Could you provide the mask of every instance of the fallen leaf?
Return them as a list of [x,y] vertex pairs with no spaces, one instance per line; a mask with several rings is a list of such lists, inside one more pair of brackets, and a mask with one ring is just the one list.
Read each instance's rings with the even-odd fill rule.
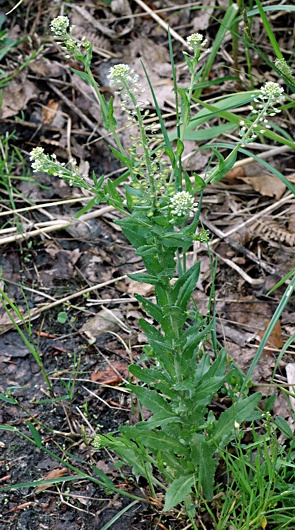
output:
[[223,180],[228,183],[231,184],[237,184],[237,180],[241,180],[246,176],[242,167],[236,167],[232,169],[225,175]]
[[59,105],[60,104],[52,99],[51,98],[48,102],[47,106],[42,107],[42,119],[44,124],[47,125],[51,124],[57,112]]
[[[128,379],[128,368],[127,364],[120,361],[113,361],[111,366],[109,365],[103,370],[99,370],[92,372],[90,376],[90,380],[94,382],[102,382],[109,385],[121,383],[123,379]],[[122,377],[119,375],[122,374]]]
[[25,75],[18,75],[10,85],[4,88],[3,92],[2,107],[2,111],[1,118],[4,119],[15,115],[19,113],[19,111],[25,109],[27,104],[29,100],[37,96],[36,86],[25,78]]
[[120,328],[125,326],[123,322],[123,317],[122,313],[118,310],[108,311],[104,309],[97,313],[94,317],[90,318],[87,322],[85,322],[80,331],[84,332],[90,339],[95,341],[98,336],[103,333],[118,331]]
[[286,187],[280,180],[273,175],[269,174],[262,174],[255,176],[239,176],[235,177],[246,183],[251,185],[255,191],[258,191],[261,195],[265,196],[274,197],[278,200],[281,198],[285,191]]
[[[43,476],[43,480],[47,480],[52,479],[64,477],[68,470],[67,468],[57,468],[48,473],[44,478]],[[41,492],[51,487],[53,485],[49,484],[45,484],[37,487],[35,491],[36,494]]]
[[[283,345],[282,338],[282,331],[280,321],[278,321],[275,326],[273,330],[266,343],[266,345],[263,351],[263,354],[268,355],[272,355],[272,354],[274,350],[276,351],[281,349]],[[261,341],[263,337],[270,322],[271,321],[267,321],[264,330],[259,331],[256,337],[256,344],[260,344]]]

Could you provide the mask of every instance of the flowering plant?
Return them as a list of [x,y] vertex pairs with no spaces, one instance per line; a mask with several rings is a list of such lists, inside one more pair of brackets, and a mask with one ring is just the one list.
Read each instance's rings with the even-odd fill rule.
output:
[[[51,25],[53,32],[65,51],[83,63],[86,72],[75,72],[93,86],[99,102],[105,127],[112,133],[116,146],[110,149],[127,169],[124,198],[120,195],[112,181],[94,180],[93,185],[80,176],[75,161],[70,161],[70,168],[58,163],[55,157],[46,155],[42,148],[35,148],[31,154],[33,170],[42,170],[67,180],[70,184],[88,188],[95,194],[97,200],[103,200],[121,211],[124,217],[117,222],[143,262],[146,272],[130,274],[131,279],[154,286],[155,301],[135,295],[150,319],[139,319],[149,344],[144,348],[144,358],[149,366],[131,365],[129,371],[141,384],[129,383],[128,388],[137,397],[140,407],[145,407],[153,414],[135,425],[122,427],[119,434],[98,434],[92,443],[96,449],[107,447],[114,450],[122,461],[131,465],[136,476],[144,475],[154,497],[158,488],[165,492],[165,509],[167,510],[184,501],[188,515],[193,517],[196,498],[203,496],[211,500],[214,494],[214,474],[222,451],[235,436],[242,423],[261,416],[256,410],[261,397],[260,392],[248,396],[243,374],[233,363],[229,362],[225,350],[218,348],[214,328],[214,317],[202,317],[192,301],[192,295],[200,273],[199,261],[187,269],[186,254],[195,241],[208,242],[208,233],[199,226],[200,202],[195,199],[207,182],[218,180],[231,168],[241,145],[252,141],[268,127],[267,118],[278,113],[275,104],[283,101],[283,91],[277,83],[268,82],[252,96],[251,118],[241,123],[241,139],[225,161],[219,153],[219,163],[207,176],[206,182],[195,174],[193,183],[181,165],[186,126],[189,122],[194,88],[199,78],[199,62],[201,50],[207,42],[200,34],[191,35],[186,41],[192,52],[184,54],[191,78],[188,88],[176,90],[175,97],[181,99],[181,112],[178,116],[176,145],[172,143],[167,132],[151,85],[151,89],[161,130],[155,120],[147,126],[144,119],[151,116],[144,103],[138,74],[125,64],[119,64],[112,67],[109,74],[110,83],[121,97],[122,107],[131,123],[137,126],[138,135],[129,149],[125,150],[118,135],[112,98],[108,104],[99,90],[91,72],[91,44],[85,40],[79,43],[73,36],[73,28],[66,17],[58,17]],[[232,404],[217,417],[208,406],[219,393],[227,394]],[[208,352],[213,344],[214,355],[212,359]]]

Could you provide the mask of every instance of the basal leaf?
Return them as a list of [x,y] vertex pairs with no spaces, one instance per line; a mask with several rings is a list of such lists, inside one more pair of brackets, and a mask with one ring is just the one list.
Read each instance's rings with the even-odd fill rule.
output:
[[189,476],[185,476],[178,478],[173,481],[169,487],[166,492],[165,498],[164,511],[168,511],[177,505],[184,501],[184,500],[191,492],[193,486],[195,482],[195,478],[194,474]]

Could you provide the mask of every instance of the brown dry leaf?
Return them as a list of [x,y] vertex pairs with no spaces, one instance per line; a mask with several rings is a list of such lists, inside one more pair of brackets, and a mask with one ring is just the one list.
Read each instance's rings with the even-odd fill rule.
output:
[[235,167],[229,171],[225,176],[223,180],[228,183],[231,184],[237,184],[237,180],[242,180],[245,176],[244,169],[241,167]]
[[255,191],[258,191],[261,195],[265,196],[274,197],[278,200],[281,198],[285,191],[286,187],[280,180],[273,175],[269,174],[261,174],[261,173],[254,176],[239,176],[235,177],[246,183],[251,185]]
[[[44,478],[43,476],[43,480],[47,480],[56,478],[60,478],[64,476],[68,471],[68,469],[66,468],[57,468],[48,473]],[[53,485],[51,484],[45,484],[37,487],[35,491],[36,494],[41,492],[51,487]]]
[[81,331],[85,333],[90,339],[95,341],[98,336],[102,333],[105,333],[110,331],[114,332],[119,330],[121,321],[123,325],[123,317],[122,313],[118,310],[106,311],[108,310],[100,310],[95,316],[91,318],[82,326]]
[[52,99],[50,99],[47,105],[47,106],[42,108],[42,119],[44,124],[47,125],[51,124],[57,112],[59,105],[60,104]]
[[[122,382],[123,378],[128,379],[128,368],[127,364],[120,361],[113,361],[111,366],[109,365],[103,370],[99,370],[92,372],[90,376],[90,380],[94,382],[101,382],[110,385],[114,384],[118,384]],[[121,375],[122,373],[122,377],[117,373],[118,371]]]
[[135,280],[128,278],[127,277],[125,281],[126,285],[126,293],[130,294],[134,297],[134,294],[139,294],[143,296],[149,296],[153,294],[154,292],[154,286],[147,284],[135,281]]
[[4,88],[3,92],[2,109],[1,118],[4,119],[15,115],[19,113],[19,111],[25,109],[27,104],[29,100],[37,96],[37,91],[36,86],[27,79],[23,73],[15,78],[13,82],[9,86]]
[[[278,321],[275,326],[271,334],[268,339],[265,347],[263,351],[263,354],[268,355],[272,355],[274,349],[275,350],[279,350],[281,349],[283,345],[282,338],[282,331],[280,321]],[[264,330],[259,331],[256,337],[256,344],[260,344],[261,341],[270,322],[271,321],[267,321]]]

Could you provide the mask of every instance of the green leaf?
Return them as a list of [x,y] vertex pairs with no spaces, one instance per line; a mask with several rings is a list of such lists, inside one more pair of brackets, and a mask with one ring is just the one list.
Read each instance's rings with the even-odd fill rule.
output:
[[167,402],[165,398],[161,396],[156,390],[151,390],[147,388],[129,384],[128,386],[137,397],[142,405],[143,405],[149,410],[155,414],[159,413],[163,413],[164,417],[175,416],[175,414],[172,410],[171,405]]
[[145,368],[135,365],[130,365],[129,368],[129,372],[141,381],[148,384],[160,382],[167,382],[167,381],[171,383],[171,379],[164,374],[163,371],[158,370],[155,368]]
[[274,393],[267,398],[265,402],[264,409],[265,412],[270,412],[272,409],[275,402],[277,398],[277,394],[275,393]]
[[136,426],[126,427],[122,427],[121,432],[126,436],[130,437],[132,440],[137,441],[139,440],[144,446],[149,448],[154,453],[161,451],[171,453],[186,454],[188,457],[189,453],[188,448],[184,445],[180,444],[177,439],[168,436],[160,430],[158,431],[151,431],[138,429],[136,424]]
[[195,478],[194,474],[189,476],[186,476],[175,479],[168,488],[166,492],[165,498],[164,511],[168,511],[177,505],[184,501],[184,500],[191,492],[193,486],[195,482]]
[[63,311],[63,312],[58,313],[57,319],[60,324],[65,324],[66,320],[67,322],[67,317],[68,317],[67,313]]
[[131,159],[114,148],[115,147],[110,146],[110,149],[116,158],[120,160],[124,166],[125,166],[129,169],[133,169],[134,165],[133,160]]
[[206,186],[206,185],[205,181],[198,175],[199,174],[193,173],[194,181],[193,194],[201,192]]
[[65,476],[61,478],[56,478],[44,480],[40,480],[24,483],[20,483],[10,486],[0,487],[1,491],[6,491],[24,488],[42,486],[48,484],[53,484],[72,481],[75,480],[79,480],[81,479],[81,475],[73,475],[71,476]]
[[92,86],[92,81],[90,76],[85,72],[80,71],[73,68],[71,68],[72,72],[74,72],[76,74],[83,80],[88,84],[91,86]]
[[275,423],[279,429],[287,438],[292,439],[294,438],[294,435],[287,421],[283,418],[279,416],[277,416],[275,420]]
[[200,272],[200,262],[197,262],[185,273],[178,279],[174,285],[172,292],[173,303],[186,311],[189,300],[198,280]]
[[210,433],[210,438],[216,447],[225,447],[229,441],[233,438],[235,430],[235,423],[239,424],[246,420],[250,420],[253,413],[261,399],[262,394],[258,392],[248,397],[240,400],[232,405],[232,406],[222,413],[213,428],[212,433]]
[[33,437],[35,443],[38,448],[41,448],[42,446],[42,441],[41,437],[39,433],[35,427],[30,421],[27,421],[25,422],[31,433]]
[[154,303],[140,295],[136,294],[135,293],[135,297],[142,305],[147,314],[151,316],[161,325],[162,330],[166,333],[168,332],[171,326],[168,321],[170,319],[165,319],[161,307],[157,304]]
[[148,274],[138,273],[134,273],[132,274],[128,274],[127,276],[132,279],[138,282],[143,283],[154,285],[158,285],[156,284],[159,283],[158,277],[154,275]]
[[17,400],[13,399],[15,398],[8,397],[1,393],[0,394],[0,400],[1,400],[8,403],[17,405]]
[[200,453],[198,470],[199,480],[199,484],[201,484],[203,491],[203,493],[207,500],[211,501],[213,497],[213,493],[215,472],[216,467],[215,462],[213,457],[213,453],[214,449],[210,447],[208,443],[205,441],[199,444]]

